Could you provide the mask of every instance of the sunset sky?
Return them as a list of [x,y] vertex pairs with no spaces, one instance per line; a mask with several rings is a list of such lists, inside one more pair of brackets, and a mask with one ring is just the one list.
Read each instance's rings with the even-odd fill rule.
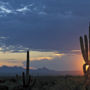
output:
[[45,67],[53,70],[64,71],[69,70],[67,71],[76,70],[82,70],[82,66],[84,62],[80,51],[79,38],[81,35],[88,34],[88,24],[90,20],[90,0],[41,0],[0,0],[0,66],[6,65],[9,66],[20,66],[25,67],[26,53],[27,50],[30,50],[30,56],[31,64],[30,62],[31,67],[35,69]]

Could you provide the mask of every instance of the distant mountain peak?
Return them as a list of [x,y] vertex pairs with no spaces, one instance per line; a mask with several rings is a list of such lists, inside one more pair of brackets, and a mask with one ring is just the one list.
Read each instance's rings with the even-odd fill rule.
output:
[[42,68],[38,68],[38,70],[50,70],[48,68],[44,67]]

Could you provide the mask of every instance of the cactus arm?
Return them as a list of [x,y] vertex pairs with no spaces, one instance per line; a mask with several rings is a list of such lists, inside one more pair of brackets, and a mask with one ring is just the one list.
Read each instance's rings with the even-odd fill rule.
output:
[[84,46],[83,39],[84,38],[80,37],[80,43],[82,55],[85,61],[86,63],[87,61],[85,55],[85,51]]
[[83,67],[83,71],[85,75],[87,71],[86,70],[86,65],[88,64],[84,64]]
[[86,66],[89,64],[84,64],[83,67],[83,71],[86,79],[88,79],[88,78],[89,66],[87,70],[86,71]]
[[16,74],[16,81],[18,85],[22,84],[20,83],[18,74]]
[[86,60],[88,63],[88,40],[86,35],[84,36],[85,44],[85,52]]
[[30,75],[29,78],[27,85],[28,87],[30,85],[31,77]]
[[30,88],[31,88],[35,85],[36,81],[36,79],[31,83]]
[[16,79],[18,83],[19,78],[17,73],[16,75]]
[[27,86],[25,84],[25,73],[23,71],[22,75],[23,83],[23,87]]

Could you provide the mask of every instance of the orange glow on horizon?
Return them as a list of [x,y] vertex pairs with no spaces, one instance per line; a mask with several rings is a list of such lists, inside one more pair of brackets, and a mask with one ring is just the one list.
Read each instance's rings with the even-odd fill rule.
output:
[[11,63],[5,62],[0,62],[0,67],[5,66],[13,67],[14,66],[22,66],[22,63],[17,63],[19,64],[15,63]]
[[81,54],[79,57],[79,54],[77,58],[76,56],[77,60],[77,66],[80,71],[81,71],[81,75],[84,75],[83,70],[83,64],[85,64],[85,63]]
[[[70,64],[72,68],[71,69],[72,71],[74,67],[74,71],[75,70],[81,71],[81,75],[83,75],[83,64],[85,63],[83,59],[82,55],[78,54],[69,54],[65,53],[67,54],[55,52],[39,52],[41,51],[37,52],[39,51],[34,52],[36,51],[31,51],[30,54],[30,60],[32,61],[36,60],[34,61],[38,60],[36,61],[43,60],[53,60],[58,58],[59,61],[60,59],[62,63],[65,56],[66,61],[69,67]],[[0,66],[6,65],[7,66],[20,66],[25,68],[23,62],[27,61],[26,60],[26,53],[17,53],[5,52],[7,53],[0,52]],[[37,69],[34,67],[29,67],[32,69]],[[67,60],[68,56],[69,58],[67,62]],[[76,49],[75,51],[77,51]],[[70,62],[69,60],[70,58]],[[64,58],[61,58],[62,57]],[[67,68],[66,69],[67,71]]]

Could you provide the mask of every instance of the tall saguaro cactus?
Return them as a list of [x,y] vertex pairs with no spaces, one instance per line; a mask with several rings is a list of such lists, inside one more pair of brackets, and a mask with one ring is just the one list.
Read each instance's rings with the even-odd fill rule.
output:
[[31,82],[31,76],[29,74],[29,64],[30,62],[29,57],[30,59],[29,55],[29,51],[27,51],[27,55],[26,66],[26,77],[24,71],[22,74],[23,83],[23,87],[28,89],[29,87],[29,90],[31,90],[32,86],[33,87],[35,83],[35,81]]
[[28,83],[29,77],[29,51],[27,51],[27,57],[26,68],[26,83]]
[[[27,51],[27,55],[26,66],[26,72],[23,72],[22,75],[22,84],[21,81],[19,79],[18,75],[16,75],[17,80],[18,84],[19,85],[21,86],[16,87],[16,89],[14,90],[19,90],[20,87],[20,90],[32,90],[32,89],[36,82],[36,80],[32,81],[31,76],[29,74],[29,68],[30,64],[29,66],[30,62],[29,57],[30,59],[29,55],[29,51]],[[19,81],[20,81],[20,82],[19,83]]]
[[[90,51],[90,22],[89,24],[89,53]],[[90,56],[90,53],[89,54]]]
[[[88,72],[90,72],[89,70],[90,68],[90,62],[89,58],[90,54],[90,24],[89,27],[89,42],[87,36],[88,35],[84,35],[84,39],[83,41],[83,37],[80,36],[80,43],[82,55],[84,59],[85,63],[83,66],[83,70],[86,77],[87,79],[88,75]],[[87,64],[89,66],[87,70],[86,69]]]

